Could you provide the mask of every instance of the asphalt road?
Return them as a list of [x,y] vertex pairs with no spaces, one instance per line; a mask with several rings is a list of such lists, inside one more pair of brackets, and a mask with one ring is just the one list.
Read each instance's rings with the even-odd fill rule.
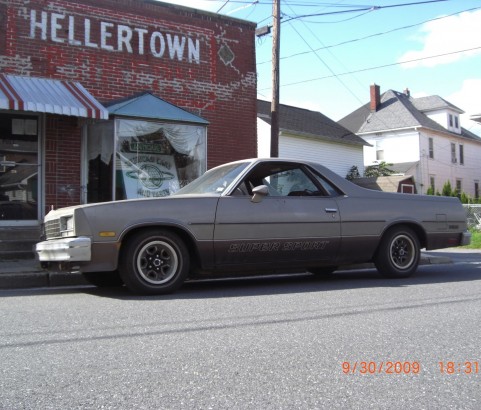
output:
[[340,272],[331,280],[316,280],[306,275],[283,277],[189,283],[174,295],[159,297],[135,297],[120,289],[103,290],[87,287],[0,291],[0,409],[301,409],[328,408],[481,409],[481,262],[480,253],[451,254],[454,264],[422,266],[413,278],[406,280],[384,280],[371,270]]

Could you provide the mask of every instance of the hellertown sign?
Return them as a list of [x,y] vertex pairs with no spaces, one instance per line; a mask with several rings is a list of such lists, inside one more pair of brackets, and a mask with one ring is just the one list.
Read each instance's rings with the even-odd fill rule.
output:
[[140,27],[133,27],[128,25],[96,20],[58,13],[43,11],[39,13],[35,10],[30,10],[30,38],[64,44],[71,46],[81,46],[113,52],[124,52],[141,55],[149,53],[156,58],[165,58],[199,64],[201,60],[200,53],[200,41],[198,37],[194,39],[188,36],[162,32]]

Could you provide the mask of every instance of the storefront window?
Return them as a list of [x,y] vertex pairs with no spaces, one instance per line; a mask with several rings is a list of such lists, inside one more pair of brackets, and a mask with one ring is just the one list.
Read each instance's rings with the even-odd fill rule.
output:
[[[206,168],[206,126],[121,119],[116,120],[107,124],[96,124],[89,127],[88,140],[89,171],[88,202],[110,201],[114,191],[116,200],[138,198],[161,197],[172,194],[205,172]],[[111,163],[115,157],[115,165]],[[112,175],[116,176],[112,182]],[[116,184],[112,190],[112,183]],[[115,145],[115,156],[113,154]]]
[[88,126],[87,139],[88,174],[87,193],[87,202],[90,203],[111,201],[113,189],[112,180],[113,170],[114,132],[114,121],[108,121],[106,122],[99,122]]
[[38,219],[38,175],[39,171],[38,156],[38,117],[16,115],[0,114],[0,223],[6,221],[10,224],[15,224],[21,221]]

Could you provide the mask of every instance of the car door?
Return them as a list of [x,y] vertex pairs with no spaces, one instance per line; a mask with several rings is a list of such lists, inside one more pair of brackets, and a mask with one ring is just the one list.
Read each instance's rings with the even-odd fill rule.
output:
[[[287,264],[293,266],[324,264],[336,259],[340,241],[340,217],[335,197],[329,196],[302,167],[285,164],[263,164],[264,170],[254,172],[234,190],[232,194],[219,199],[216,215],[214,238],[215,259],[218,266],[226,265],[277,266]],[[252,188],[261,185],[268,187],[269,194],[258,202],[252,202]]]

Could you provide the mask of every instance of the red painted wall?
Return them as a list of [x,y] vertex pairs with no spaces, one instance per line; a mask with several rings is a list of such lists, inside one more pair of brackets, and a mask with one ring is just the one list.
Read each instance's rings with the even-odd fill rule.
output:
[[[254,24],[218,15],[149,0],[92,0],[72,1],[50,0],[0,0],[0,69],[3,73],[78,81],[102,103],[129,96],[148,89],[160,97],[208,120],[208,168],[228,161],[256,156],[256,90]],[[79,202],[80,166],[80,129],[76,118],[57,116],[47,116],[45,149],[46,157],[46,204],[60,206]],[[75,189],[68,191],[68,185]]]

